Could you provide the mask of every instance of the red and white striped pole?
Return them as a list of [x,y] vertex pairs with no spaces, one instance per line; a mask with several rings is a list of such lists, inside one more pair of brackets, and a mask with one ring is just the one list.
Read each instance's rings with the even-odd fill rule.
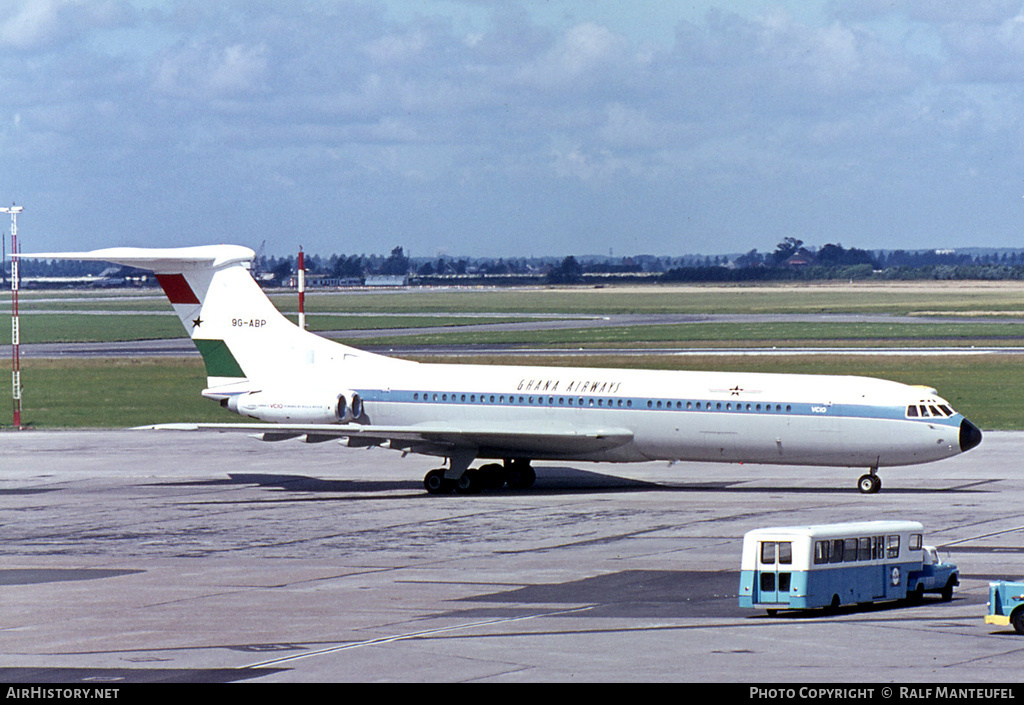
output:
[[21,393],[22,389],[20,378],[20,332],[19,301],[18,297],[19,287],[18,257],[19,251],[17,239],[17,214],[23,211],[23,207],[13,206],[9,207],[0,207],[0,212],[11,213],[11,252],[12,256],[11,273],[12,305],[12,378],[13,413],[13,428],[22,429],[21,416]]
[[305,278],[304,255],[301,246],[298,254],[297,273],[297,277],[299,304],[299,320],[298,324],[300,328],[305,329],[306,327],[304,306],[305,290]]

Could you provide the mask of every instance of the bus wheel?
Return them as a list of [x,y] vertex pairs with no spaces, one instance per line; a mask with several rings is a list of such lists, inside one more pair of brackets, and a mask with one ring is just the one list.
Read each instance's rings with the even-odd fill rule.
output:
[[840,605],[840,599],[838,595],[834,594],[829,605],[825,609],[826,613],[830,614],[834,614],[838,612]]
[[922,583],[918,583],[916,587],[913,591],[908,593],[907,598],[911,604],[918,604],[923,601],[924,587]]

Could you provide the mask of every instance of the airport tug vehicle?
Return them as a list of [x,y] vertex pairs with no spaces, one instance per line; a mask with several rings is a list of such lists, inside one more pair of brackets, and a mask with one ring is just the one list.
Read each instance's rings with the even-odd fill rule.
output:
[[1024,582],[996,581],[989,584],[988,614],[984,618],[984,623],[1004,626],[1012,625],[1016,633],[1024,635]]

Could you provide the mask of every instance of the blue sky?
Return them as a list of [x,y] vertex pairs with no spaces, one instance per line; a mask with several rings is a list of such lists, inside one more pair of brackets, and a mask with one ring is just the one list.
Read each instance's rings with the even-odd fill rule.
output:
[[1018,234],[1024,221],[1024,7],[1021,2],[950,3],[945,0],[695,1],[440,0],[365,2],[294,0],[0,0],[0,201],[25,206],[18,228],[25,250],[81,249],[117,245],[163,246],[231,242],[283,253],[386,253],[399,244],[411,255],[528,256],[580,254],[715,254],[773,249],[784,237],[872,249],[1024,245]]

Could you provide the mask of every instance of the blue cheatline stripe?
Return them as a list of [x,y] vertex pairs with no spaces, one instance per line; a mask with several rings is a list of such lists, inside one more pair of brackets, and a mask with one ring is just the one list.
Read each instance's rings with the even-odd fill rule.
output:
[[756,414],[764,416],[803,416],[823,418],[853,418],[903,420],[958,427],[962,418],[958,413],[946,419],[934,418],[906,418],[906,407],[839,404],[833,405],[801,403],[765,402],[742,402],[645,398],[584,396],[560,394],[481,393],[399,390],[357,390],[365,401],[413,404],[441,404],[465,406],[489,406],[573,409],[599,409],[619,411],[649,411],[730,414]]

